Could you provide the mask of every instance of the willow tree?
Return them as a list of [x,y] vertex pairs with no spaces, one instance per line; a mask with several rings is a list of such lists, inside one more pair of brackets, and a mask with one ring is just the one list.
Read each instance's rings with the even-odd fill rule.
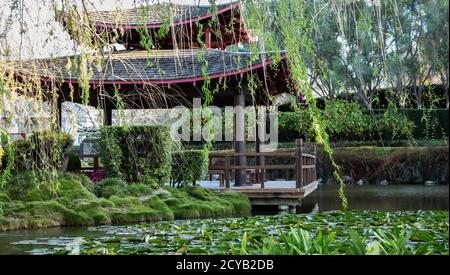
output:
[[[420,61],[420,74],[429,71],[440,75],[448,91],[448,63],[443,60],[448,43],[439,34],[443,27],[448,37],[448,16],[440,9],[448,5],[445,1],[418,1],[421,8],[417,14],[428,23],[419,23],[420,28],[412,28],[413,17],[406,15],[404,8],[416,6],[416,1],[401,0],[387,1],[330,1],[284,0],[272,1],[242,0],[243,24],[259,39],[257,44],[243,47],[233,46],[234,50],[245,49],[259,58],[261,52],[273,53],[275,61],[281,61],[281,51],[287,51],[292,82],[291,93],[303,92],[308,104],[307,112],[315,142],[322,145],[333,163],[334,175],[340,184],[339,194],[345,208],[347,203],[344,193],[344,184],[339,175],[339,167],[333,160],[333,154],[325,124],[316,105],[316,93],[333,99],[340,91],[350,91],[356,93],[367,108],[372,108],[376,89],[389,82],[404,86],[405,79],[410,79],[419,72],[407,64]],[[91,19],[97,11],[98,2],[91,0],[60,0],[42,1],[42,6],[55,12],[47,21],[40,24],[49,26],[42,43],[46,44],[63,36],[70,52],[78,54],[66,63],[66,71],[79,72],[74,76],[80,85],[83,101],[86,105],[91,95],[90,81],[94,68],[100,69],[106,65],[105,60],[111,57],[110,45],[124,30],[118,27],[114,32],[97,33]],[[14,77],[17,68],[32,71],[36,64],[31,60],[23,60],[23,43],[27,42],[30,12],[30,4],[23,0],[13,0],[4,3],[0,12],[0,112],[5,111],[7,105],[24,105],[24,98],[31,98],[33,102],[30,111],[20,113],[23,120],[36,113],[49,111],[53,106],[48,102],[54,102],[60,84],[54,79],[50,89],[41,86],[39,79],[31,76],[19,79]],[[201,42],[205,34],[200,30],[195,38],[190,31],[175,31],[173,10],[158,1],[144,1],[134,1],[134,6],[142,8],[142,23],[149,15],[144,8],[150,4],[160,5],[165,19],[157,34],[144,29],[140,30],[140,45],[149,52],[159,50],[156,39],[170,39],[176,50],[187,41],[200,40],[200,53],[197,59],[203,62],[204,72],[201,90],[207,106],[213,100],[221,86],[226,86],[225,82],[219,82],[213,86],[205,70],[211,65],[201,56],[206,44]],[[157,86],[145,86],[139,91],[146,96],[145,100],[164,101],[164,96]],[[57,115],[51,112],[49,121],[38,123],[37,128],[50,127],[57,131]],[[266,89],[266,83],[251,81],[251,77],[241,85],[248,85],[249,90]],[[412,42],[423,30],[426,34],[425,39],[433,40],[430,44]],[[7,43],[12,31],[19,35],[18,44]],[[417,47],[422,58],[410,54],[411,60],[404,62],[405,53],[414,52]],[[107,93],[100,94],[98,110],[102,109]],[[124,95],[114,93],[114,100],[122,103]],[[210,13],[217,9],[215,0],[210,0]],[[217,18],[213,17],[210,23],[211,29],[218,23]],[[61,22],[73,40],[69,42],[67,33],[57,22]],[[423,82],[432,73],[426,73],[425,77],[413,83]],[[433,17],[430,11],[439,11],[439,18]],[[293,108],[299,112],[301,107],[293,102]],[[9,28],[18,19],[18,28]],[[51,51],[48,56],[63,55]],[[405,35],[415,35],[404,42]],[[118,26],[122,17],[117,15],[116,19]],[[396,94],[405,92],[400,86]],[[121,104],[120,109],[132,107]],[[274,62],[273,66],[278,66],[280,62]],[[34,9],[38,5],[33,1]],[[120,16],[121,7],[117,7]]]

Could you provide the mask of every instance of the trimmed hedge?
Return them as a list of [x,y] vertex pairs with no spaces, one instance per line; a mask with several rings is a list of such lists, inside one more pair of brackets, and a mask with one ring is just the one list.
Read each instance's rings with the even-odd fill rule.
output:
[[206,177],[208,170],[208,150],[188,150],[186,151],[181,151],[173,153],[172,162],[172,175],[171,180],[172,184],[184,184],[195,183],[195,181],[203,179]]
[[[391,109],[375,110],[371,112],[364,110],[357,103],[336,101],[332,104],[328,104],[324,111],[321,111],[321,115],[330,136],[330,141],[351,141],[356,140],[363,141],[382,140],[415,139],[446,139],[449,135],[449,113],[448,109],[422,110],[409,109],[401,110]],[[306,109],[296,113],[292,112],[279,112],[279,142],[291,142],[298,138],[313,140],[314,136],[310,131],[311,126],[307,114]]]
[[99,142],[100,150],[100,156],[106,173],[108,177],[118,177],[130,183],[147,182],[162,184],[169,181],[171,173],[171,168],[173,143],[171,139],[169,126],[153,125],[151,126],[110,126],[102,128]]
[[66,155],[68,159],[67,170],[68,171],[80,171],[82,167],[81,161],[79,157],[76,153],[70,152]]
[[449,137],[449,109],[436,109],[432,110],[422,109],[423,110],[415,109],[406,109],[402,111],[407,118],[413,122],[416,126],[413,133],[413,137],[417,139],[430,139],[434,138],[438,139],[443,138],[445,139]]

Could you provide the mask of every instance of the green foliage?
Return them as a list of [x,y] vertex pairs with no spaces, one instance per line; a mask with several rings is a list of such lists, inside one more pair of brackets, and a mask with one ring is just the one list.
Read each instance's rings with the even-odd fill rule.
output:
[[[416,127],[413,121],[409,120],[401,111],[394,108],[390,108],[379,112],[373,113],[363,110],[359,104],[341,100],[327,101],[325,109],[319,112],[321,119],[325,123],[325,128],[329,136],[332,141],[353,140],[386,140],[411,138]],[[303,136],[309,140],[315,140],[315,135],[311,128],[311,121],[308,116],[308,110],[300,109],[295,112],[284,112],[279,114],[279,132],[281,141],[290,141]]]
[[89,191],[94,189],[92,182],[86,183],[90,179],[80,174],[68,173],[61,173],[56,177],[59,187],[57,192],[47,189],[48,185],[42,182],[48,179],[38,177],[30,171],[23,171],[15,175],[0,193],[0,199],[4,204],[4,215],[0,215],[0,230],[11,230],[59,226],[105,224],[118,223],[132,223],[150,221],[170,220],[176,218],[228,217],[234,215],[248,214],[251,210],[249,199],[243,195],[235,193],[213,193],[199,187],[168,188],[156,190],[147,184],[128,184],[117,178],[109,178],[99,182],[95,186],[95,193],[104,198],[99,198]]
[[121,177],[122,154],[122,148],[120,147],[119,140],[120,136],[123,134],[124,128],[122,127],[104,127],[100,129],[101,133],[99,140],[99,151],[103,166],[103,168],[109,177]]
[[62,172],[58,173],[58,178],[62,179],[75,180],[80,182],[84,188],[86,188],[89,192],[94,193],[94,184],[90,178],[86,175],[82,173],[75,173],[65,172]]
[[195,182],[195,181],[204,179],[206,177],[208,170],[208,152],[205,148],[204,150],[193,150],[179,151],[174,153],[172,157],[172,171],[171,182],[174,183],[187,184]]
[[384,178],[391,179],[396,183],[422,183],[429,180],[432,180],[440,184],[448,184],[449,180],[449,146],[437,146],[435,147],[424,147],[404,149],[389,155],[380,167],[372,173],[372,177],[376,179]]
[[66,133],[49,131],[36,131],[30,136],[23,140],[15,142],[16,151],[18,155],[18,159],[21,163],[21,166],[29,169],[40,170],[45,170],[58,169],[60,166],[63,153],[72,145],[72,139],[70,135]]
[[[90,191],[92,184],[88,178],[82,175],[67,173],[58,174],[55,178],[40,177],[31,171],[24,171],[16,174],[5,187],[4,191],[8,194],[11,200],[24,201],[38,201],[55,200],[65,205],[70,204],[73,200],[80,199],[91,199],[95,196]],[[56,191],[49,187],[53,185],[47,183],[48,180],[55,180],[58,187]]]
[[122,180],[119,178],[107,178],[95,184],[95,188],[94,191],[97,196],[100,197],[108,198],[114,195],[121,195],[125,193],[127,189],[127,183]]
[[[303,255],[307,254],[336,255],[404,255],[434,254],[448,255],[448,228],[449,220],[447,211],[414,211],[391,212],[369,211],[339,211],[318,214],[283,215],[271,216],[256,216],[241,218],[177,221],[164,223],[141,224],[106,230],[106,235],[85,241],[81,248],[81,254],[153,254],[162,255],[171,254],[184,255],[188,254],[213,255]],[[136,233],[146,236],[142,245],[143,238],[130,238],[128,234],[116,234],[125,232]]]
[[147,183],[145,184],[131,184],[127,186],[127,194],[129,194],[131,196],[138,197],[147,196],[153,194],[155,190],[155,187]]
[[416,126],[413,133],[413,139],[428,139],[437,138],[448,139],[449,135],[449,109],[420,109],[422,110],[414,109],[406,109],[402,111],[407,118],[413,122]]
[[[428,180],[432,180],[439,184],[448,184],[448,178],[449,172],[448,163],[449,159],[448,154],[448,146],[414,147],[374,147],[366,146],[364,147],[344,147],[335,149],[335,161],[339,165],[341,173],[345,175],[350,176],[356,180],[363,179],[369,180],[373,183],[386,179],[395,184],[422,184]],[[325,180],[332,176],[332,172],[331,163],[324,157],[320,172],[320,176]]]
[[226,217],[234,215],[250,213],[251,209],[250,203],[247,197],[239,193],[232,192],[224,193],[213,193],[210,191],[197,186],[184,186],[180,188],[165,187],[172,194],[162,200],[174,211],[175,218],[188,219],[212,217]]
[[24,171],[13,175],[13,176],[3,190],[9,195],[9,197],[14,200],[25,200],[27,193],[38,186],[38,180],[34,173],[30,171]]
[[[13,146],[11,141],[7,133],[1,130],[0,135],[0,191],[11,177],[13,171],[15,167],[15,154]],[[2,211],[2,206],[3,204],[0,198],[0,215]]]
[[67,159],[68,157],[67,171],[80,171],[82,166],[81,165],[81,161],[77,153],[70,152],[66,154]]
[[163,203],[158,203],[160,202],[159,198],[150,198],[145,201],[141,201],[140,199],[132,197],[121,197],[113,196],[109,199],[115,204],[115,208],[111,210],[111,213],[110,213],[113,223],[118,223],[122,224],[127,223],[132,223],[150,221],[154,221],[166,219],[173,219],[173,215],[169,208]]
[[123,126],[105,127],[101,129],[100,146],[100,154],[105,171],[109,177],[118,177],[122,178],[128,182],[136,183],[154,181],[159,185],[169,181],[171,170],[171,158],[173,146],[168,126]]

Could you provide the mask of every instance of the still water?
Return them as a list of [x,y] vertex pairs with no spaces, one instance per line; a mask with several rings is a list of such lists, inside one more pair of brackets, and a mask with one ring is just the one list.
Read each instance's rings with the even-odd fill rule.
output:
[[[369,210],[392,211],[421,210],[449,210],[449,186],[399,185],[384,186],[378,185],[367,185],[363,186],[350,186],[344,189],[348,200],[350,210]],[[303,200],[302,204],[301,212],[307,212],[315,207],[318,211],[323,212],[341,209],[341,201],[338,196],[338,190],[336,186],[329,186],[325,185],[318,188],[318,189]]]
[[[373,210],[392,211],[415,210],[449,210],[449,186],[430,186],[408,185],[378,186],[369,185],[367,186],[351,186],[345,189],[348,200],[350,209],[355,210]],[[116,234],[120,227],[106,226],[101,227],[89,227],[55,228],[25,231],[4,232],[0,232],[0,254],[46,254],[51,248],[60,247],[75,246],[84,238],[95,238],[109,235],[112,231]],[[303,201],[302,206],[298,210],[303,213],[322,212],[341,209],[341,202],[337,195],[337,187],[333,186],[320,186],[317,190]],[[123,232],[123,234],[130,234],[130,232]]]

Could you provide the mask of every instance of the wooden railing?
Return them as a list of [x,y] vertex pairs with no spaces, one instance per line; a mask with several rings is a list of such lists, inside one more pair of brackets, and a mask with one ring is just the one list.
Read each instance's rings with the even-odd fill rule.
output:
[[100,158],[98,154],[79,154],[79,156],[80,160],[84,160],[86,158],[92,158],[93,160],[93,166],[89,167],[82,167],[81,170],[96,170],[100,168],[99,159]]
[[[239,153],[228,152],[226,153],[209,153],[209,171],[213,173],[219,171],[224,182],[226,188],[230,188],[231,174],[232,172],[237,170],[250,171],[256,175],[256,182],[260,183],[262,189],[266,180],[265,174],[266,170],[294,170],[296,184],[296,188],[300,188],[316,180],[316,150],[314,146],[313,154],[305,153],[304,150],[304,145],[302,140],[295,140],[295,150],[286,152],[269,152],[255,153],[257,152]],[[271,158],[282,158],[293,159],[295,160],[293,164],[281,164],[247,165],[249,164],[239,165],[232,164],[232,160],[242,156],[258,158],[258,157]],[[223,165],[218,165],[213,164],[215,159],[219,159],[223,160]]]

